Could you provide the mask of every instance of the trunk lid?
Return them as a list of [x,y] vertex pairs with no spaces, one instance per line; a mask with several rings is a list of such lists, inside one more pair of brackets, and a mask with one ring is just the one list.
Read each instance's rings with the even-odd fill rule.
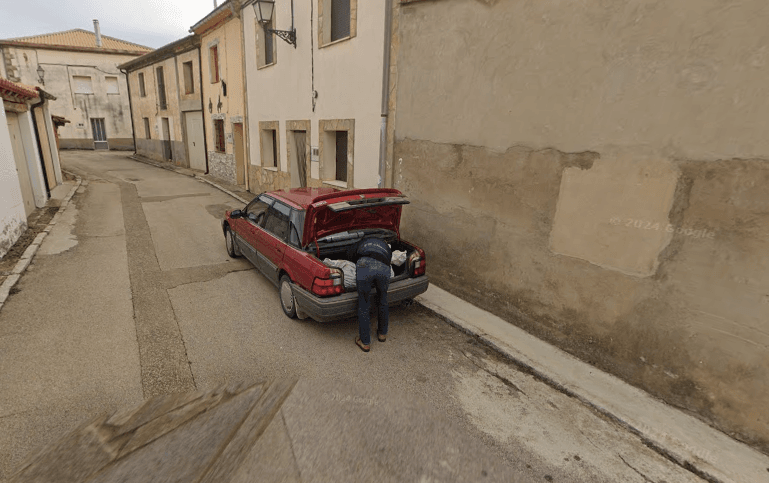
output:
[[302,245],[306,246],[326,236],[346,231],[352,231],[377,228],[391,230],[400,238],[399,227],[402,205],[410,203],[400,191],[393,189],[380,189],[374,188],[338,192],[318,197],[308,206]]

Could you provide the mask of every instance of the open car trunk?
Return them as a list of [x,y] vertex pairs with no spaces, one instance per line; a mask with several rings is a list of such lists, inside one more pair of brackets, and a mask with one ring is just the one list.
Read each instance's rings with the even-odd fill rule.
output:
[[[310,247],[309,252],[322,263],[324,259],[339,260],[346,260],[350,261],[347,256],[347,249],[359,240],[359,238],[344,242],[337,243],[328,246]],[[402,251],[406,252],[406,260],[415,250],[414,246],[407,242],[402,240],[398,240],[393,237],[392,239],[384,238],[391,246],[393,251]],[[408,278],[408,262],[404,261],[402,265],[391,265],[395,276],[389,280],[392,282]]]

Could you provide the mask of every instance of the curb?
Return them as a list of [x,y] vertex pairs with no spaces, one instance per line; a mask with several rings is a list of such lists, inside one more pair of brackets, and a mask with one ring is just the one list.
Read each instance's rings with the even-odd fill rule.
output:
[[30,244],[14,267],[10,275],[3,283],[0,287],[0,310],[2,310],[5,302],[9,296],[12,289],[20,279],[22,274],[25,272],[45,238],[52,229],[57,223],[63,212],[67,207],[73,196],[82,184],[82,178],[72,173],[66,172],[68,174],[76,178],[76,183],[62,202],[57,212],[49,222],[45,229],[39,233],[31,244]]

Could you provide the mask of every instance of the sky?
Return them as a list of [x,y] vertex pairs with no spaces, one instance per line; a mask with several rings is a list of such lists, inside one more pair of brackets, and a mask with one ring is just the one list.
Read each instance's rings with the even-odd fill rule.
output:
[[[80,28],[93,31],[93,19],[98,19],[102,34],[154,48],[159,47],[189,35],[188,29],[213,10],[215,0],[0,0],[0,39],[29,36]],[[220,6],[225,0],[219,0]]]

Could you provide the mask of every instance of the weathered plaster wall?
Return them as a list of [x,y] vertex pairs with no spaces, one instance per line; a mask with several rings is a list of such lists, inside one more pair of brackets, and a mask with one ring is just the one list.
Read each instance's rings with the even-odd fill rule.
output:
[[27,228],[27,222],[11,140],[5,110],[0,107],[0,260],[4,256]]
[[[59,128],[59,133],[62,149],[73,147],[88,149],[93,149],[92,136],[90,118],[104,118],[106,131],[110,148],[121,149],[132,149],[133,139],[129,111],[129,101],[125,76],[117,70],[117,65],[135,58],[135,56],[61,51],[13,47],[3,47],[6,63],[12,66],[15,75],[24,84],[40,86],[58,98],[50,103],[50,112],[54,115],[62,116],[72,122]],[[72,76],[89,76],[92,80],[94,94],[75,94],[75,85]],[[118,94],[107,94],[107,76],[118,78]],[[37,70],[38,66],[42,66],[45,72],[45,86],[39,84]]]
[[426,248],[430,273],[436,283],[676,405],[692,411],[727,432],[769,453],[769,294],[769,140],[763,131],[769,120],[769,38],[766,34],[769,4],[762,1],[725,1],[517,2],[448,0],[400,5],[397,36],[397,104],[392,183],[413,199],[402,220],[404,236]]
[[[209,173],[232,184],[237,183],[233,139],[233,123],[244,123],[244,100],[242,45],[241,22],[239,18],[232,17],[224,23],[206,32],[201,35],[201,48],[203,71],[203,108],[208,153]],[[213,118],[224,118],[225,144],[225,153],[215,152]],[[211,45],[218,45],[220,82],[210,83],[209,54]],[[244,157],[247,168],[248,165],[248,154],[244,142]],[[210,101],[213,113],[207,112]],[[226,96],[224,91],[223,82],[226,86]],[[246,133],[244,124],[244,138]]]

